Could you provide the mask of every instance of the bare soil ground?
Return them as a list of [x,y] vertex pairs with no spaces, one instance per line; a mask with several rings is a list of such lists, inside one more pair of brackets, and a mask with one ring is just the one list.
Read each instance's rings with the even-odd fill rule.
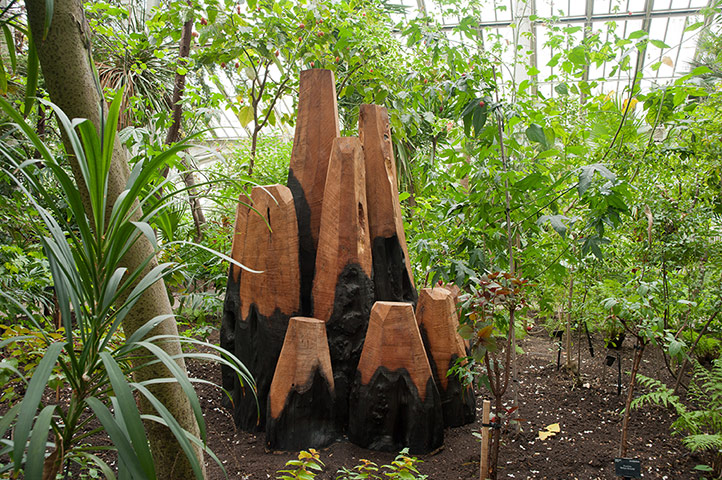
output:
[[[615,479],[613,461],[618,453],[623,408],[633,352],[631,340],[627,339],[621,351],[624,387],[621,395],[617,395],[617,369],[604,364],[607,351],[600,340],[594,341],[595,357],[591,358],[584,339],[581,352],[581,376],[578,382],[573,375],[556,369],[556,346],[543,328],[536,327],[520,343],[526,354],[519,356],[519,383],[520,415],[524,420],[521,433],[504,432],[498,467],[498,479]],[[266,449],[264,435],[236,431],[231,416],[221,406],[221,392],[203,384],[199,391],[209,434],[209,445],[223,463],[231,479],[258,480],[274,478],[287,461],[296,458],[297,452],[271,452]],[[671,436],[669,428],[673,418],[668,411],[655,407],[633,412],[630,424],[628,456],[641,460],[643,478],[680,480],[700,478],[693,468],[703,460],[688,453],[677,437]],[[474,424],[446,430],[444,448],[434,454],[421,456],[420,472],[432,480],[479,479],[480,444],[472,432],[478,432],[481,423],[478,417]],[[396,455],[366,450],[344,440],[320,451],[326,469],[316,478],[333,480],[341,467],[353,468],[362,459],[369,459],[380,465],[390,463]],[[659,350],[649,347],[641,365],[641,374],[671,382]],[[189,375],[220,383],[220,372],[217,366],[206,364],[192,364]],[[539,439],[538,432],[553,423],[559,423],[561,432],[543,441]],[[218,466],[211,462],[208,466],[211,479],[225,478]],[[479,418],[482,398],[487,392],[478,391]],[[209,340],[218,342],[216,331]],[[577,359],[577,345],[572,356]]]

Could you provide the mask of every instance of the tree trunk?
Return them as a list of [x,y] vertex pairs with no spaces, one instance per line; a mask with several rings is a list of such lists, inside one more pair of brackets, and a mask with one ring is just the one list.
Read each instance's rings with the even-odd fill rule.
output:
[[[26,0],[29,24],[35,41],[48,92],[52,100],[71,118],[88,118],[99,130],[101,121],[101,108],[104,104],[91,66],[90,33],[80,0],[68,0],[55,3],[52,23],[48,33],[44,36],[44,27],[46,2],[42,0]],[[192,470],[175,439],[165,428],[152,422],[147,425],[149,438],[159,478],[186,480],[193,477]],[[127,337],[155,316],[173,314],[163,281],[159,281],[150,287],[141,297],[123,323],[123,327]],[[199,431],[187,397],[177,383],[157,384],[153,391],[185,429],[197,435]],[[127,158],[120,141],[116,141],[111,162],[108,189],[108,209],[111,209],[120,193],[124,190],[129,174]],[[145,236],[141,235],[125,256],[122,263],[131,270],[135,270],[145,259],[153,254],[153,247]],[[137,382],[171,375],[158,363],[138,371],[136,375]],[[90,211],[90,204],[86,187],[83,183],[77,162],[70,156],[70,162],[86,208]],[[160,324],[151,334],[177,334],[177,326],[174,320],[168,319]],[[166,342],[160,346],[171,355],[181,354],[180,342]],[[156,261],[152,261],[146,271],[156,266]],[[143,405],[143,411],[150,411],[149,405]],[[178,363],[184,368],[183,361],[179,358]]]
[[[206,222],[197,192],[195,177],[192,172],[191,166],[183,159],[180,161],[187,170],[181,175],[188,190],[188,198],[195,229],[196,233],[195,240],[199,241],[203,238],[202,227]],[[169,145],[179,140],[180,128],[182,121],[182,99],[186,78],[185,74],[176,73],[174,83],[174,89],[172,99],[172,123],[167,133],[165,143]],[[193,20],[191,19],[184,23],[183,30],[181,36],[179,50],[179,58],[188,58],[189,56],[192,33]],[[167,168],[165,172],[167,175]]]
[[634,394],[636,382],[636,378],[641,361],[645,346],[645,343],[638,338],[635,347],[635,353],[634,360],[629,382],[628,393],[626,401],[622,425],[621,437],[619,453],[619,457],[626,457],[627,451],[628,426],[631,412],[630,409]]

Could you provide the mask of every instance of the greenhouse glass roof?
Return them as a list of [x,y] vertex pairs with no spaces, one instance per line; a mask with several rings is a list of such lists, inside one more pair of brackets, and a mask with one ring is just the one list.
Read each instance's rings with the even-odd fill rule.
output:
[[[555,94],[553,87],[556,71],[550,61],[556,53],[547,41],[551,24],[581,27],[573,34],[578,43],[590,32],[600,32],[607,37],[628,38],[636,32],[645,32],[651,40],[639,61],[642,78],[641,87],[644,91],[655,85],[663,85],[688,73],[696,52],[697,40],[704,24],[712,20],[699,11],[711,6],[712,0],[487,0],[479,5],[483,39],[503,37],[508,45],[515,45],[515,26],[532,34],[518,36],[532,53],[525,61],[540,71],[537,77],[540,91],[549,97]],[[436,0],[395,0],[405,7],[405,15],[396,15],[400,22],[424,13],[439,19],[450,36],[460,19],[446,10],[445,2]],[[621,91],[630,81],[630,72],[619,73],[606,62],[599,66],[591,65],[584,79],[598,81],[597,91]],[[502,55],[503,64],[514,64],[513,49],[509,47]]]

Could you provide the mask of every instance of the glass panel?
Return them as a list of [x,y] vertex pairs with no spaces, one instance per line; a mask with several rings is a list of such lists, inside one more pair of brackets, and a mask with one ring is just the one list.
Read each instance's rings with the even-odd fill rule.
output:
[[635,13],[644,12],[645,10],[645,0],[629,0],[628,11],[631,12]]
[[611,0],[596,0],[592,3],[594,4],[593,11],[594,14],[605,14],[610,12],[611,4]]

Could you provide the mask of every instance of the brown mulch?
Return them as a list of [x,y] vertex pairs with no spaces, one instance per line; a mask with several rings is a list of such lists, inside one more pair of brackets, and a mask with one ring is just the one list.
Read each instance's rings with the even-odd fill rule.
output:
[[[613,461],[618,454],[622,416],[629,370],[633,353],[631,340],[627,339],[621,351],[624,389],[617,397],[617,368],[604,366],[607,351],[599,341],[595,341],[595,357],[591,358],[585,345],[581,353],[582,367],[579,381],[572,375],[556,368],[556,347],[543,328],[536,327],[519,343],[526,353],[519,356],[519,384],[520,416],[525,419],[520,434],[504,433],[499,460],[499,479],[615,479]],[[221,406],[221,392],[207,385],[199,385],[199,394],[206,418],[209,446],[221,460],[231,479],[256,480],[274,478],[286,461],[296,458],[297,452],[271,452],[266,449],[264,435],[236,431],[231,416]],[[630,424],[628,457],[641,459],[643,478],[679,480],[700,478],[693,468],[704,460],[690,454],[669,431],[673,416],[662,408],[652,407],[632,412]],[[434,454],[421,456],[419,470],[431,480],[478,479],[480,445],[473,433],[479,431],[480,417],[474,424],[446,430],[444,448]],[[345,441],[340,441],[319,452],[326,469],[316,478],[333,479],[341,467],[353,468],[362,459],[369,459],[380,465],[390,463],[396,455],[366,450]],[[641,368],[641,374],[671,382],[659,351],[649,347],[645,353]],[[216,365],[194,363],[189,366],[189,375],[220,383],[220,370]],[[543,441],[538,438],[538,432],[553,423],[559,423],[561,432]],[[225,478],[220,468],[211,461],[208,465],[209,479]],[[478,392],[479,418],[482,397],[485,391]],[[218,333],[214,332],[209,341],[218,341]],[[574,360],[578,356],[574,346]]]

